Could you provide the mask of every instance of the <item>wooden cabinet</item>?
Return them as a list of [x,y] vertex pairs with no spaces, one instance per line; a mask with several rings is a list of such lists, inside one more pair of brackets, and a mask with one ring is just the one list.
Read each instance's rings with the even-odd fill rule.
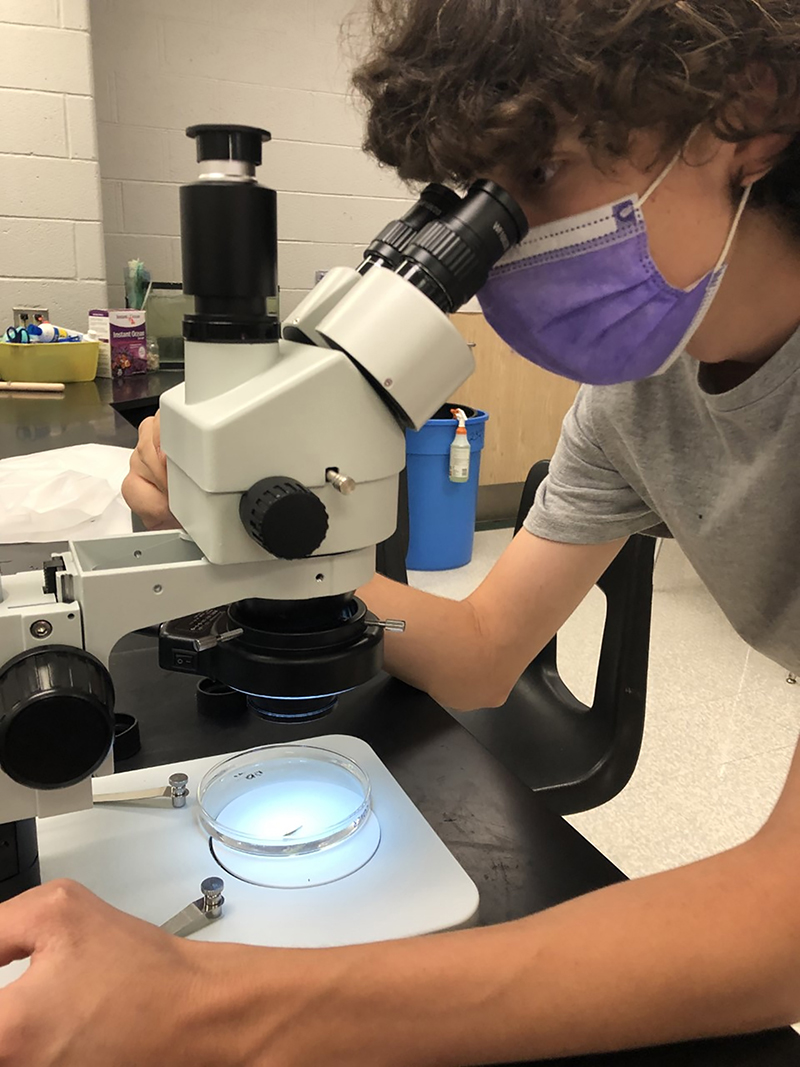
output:
[[558,439],[562,422],[574,399],[578,386],[541,369],[514,353],[492,330],[481,314],[460,313],[453,316],[453,322],[467,341],[475,345],[476,372],[457,392],[455,399],[462,403],[488,411],[490,415],[481,463],[481,484],[486,486],[522,482],[534,461],[551,456]]

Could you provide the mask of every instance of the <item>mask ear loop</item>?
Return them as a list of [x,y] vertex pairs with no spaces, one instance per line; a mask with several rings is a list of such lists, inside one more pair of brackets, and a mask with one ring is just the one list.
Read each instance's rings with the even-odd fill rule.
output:
[[749,184],[745,188],[735,215],[733,221],[728,237],[719,259],[714,269],[715,274],[722,268],[728,258],[730,252],[753,188],[753,184]]
[[[733,220],[731,228],[720,256],[713,270],[712,274],[717,274],[725,263],[730,252],[753,188],[752,184],[748,184],[745,188]],[[697,125],[691,133],[684,144],[679,150],[661,173],[639,199],[639,207],[643,206],[646,202],[665,180],[675,167],[686,149],[701,127]]]
[[698,127],[692,133],[686,143],[677,151],[672,159],[651,184],[645,192],[639,199],[639,206],[642,207],[667,178],[682,157],[684,151],[693,137]]
[[[684,151],[700,128],[699,124],[691,133],[687,140],[675,154],[673,158],[651,184],[645,192],[638,199],[638,209],[640,210],[648,200],[667,178],[682,157]],[[632,214],[632,209],[628,206],[621,216],[627,218]]]

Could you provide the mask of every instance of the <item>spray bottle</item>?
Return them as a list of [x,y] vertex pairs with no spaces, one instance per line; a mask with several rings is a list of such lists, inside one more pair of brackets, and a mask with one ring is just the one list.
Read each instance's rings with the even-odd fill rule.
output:
[[471,450],[466,427],[467,416],[461,408],[455,408],[450,411],[459,424],[450,449],[450,460],[449,477],[451,482],[458,483],[468,483],[470,472],[470,454]]

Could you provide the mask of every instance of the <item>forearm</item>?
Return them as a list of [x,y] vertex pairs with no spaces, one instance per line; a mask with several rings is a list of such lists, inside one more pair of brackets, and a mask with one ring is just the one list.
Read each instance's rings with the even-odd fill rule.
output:
[[496,690],[496,664],[491,663],[490,644],[482,638],[477,614],[469,602],[444,599],[389,580],[377,575],[359,594],[378,617],[403,619],[407,630],[401,635],[387,634],[385,646],[385,667],[392,675],[430,694],[446,706],[464,710],[485,706],[491,703]]
[[[306,1067],[322,1045],[330,1067],[449,1067],[554,1057],[749,1031],[786,1024],[800,1014],[800,920],[785,884],[765,878],[757,846],[749,845],[703,863],[603,890],[513,924],[408,941],[289,956],[288,979],[305,987],[306,1016],[287,1045],[265,1039],[252,1065]],[[262,974],[251,972],[253,1003],[268,995],[259,982],[275,983],[274,959]],[[295,1050],[287,1059],[269,1059],[268,1047]]]

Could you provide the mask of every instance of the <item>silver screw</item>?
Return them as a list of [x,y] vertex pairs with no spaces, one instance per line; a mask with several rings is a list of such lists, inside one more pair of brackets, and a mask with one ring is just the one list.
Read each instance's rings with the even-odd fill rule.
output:
[[52,634],[53,627],[49,620],[41,619],[32,623],[30,627],[30,632],[36,639],[43,639],[48,637]]
[[326,481],[332,485],[339,492],[343,495],[349,495],[356,489],[357,485],[354,479],[349,476],[340,473],[336,470],[332,468],[326,471]]
[[171,775],[169,779],[169,785],[171,789],[172,803],[173,807],[178,808],[183,808],[186,804],[186,799],[189,793],[188,786],[188,776],[184,773],[179,772]]
[[223,895],[224,885],[223,879],[216,877],[211,877],[204,880],[201,884],[201,891],[203,895],[202,909],[205,915],[212,919],[216,919],[220,916],[224,899]]
[[156,594],[160,594],[162,592],[163,588],[160,584],[156,584],[153,588],[153,592]]
[[393,384],[393,379],[391,378],[387,378],[383,383],[386,388],[390,388]]
[[796,685],[798,680],[796,674],[790,673],[786,680],[787,684]]

